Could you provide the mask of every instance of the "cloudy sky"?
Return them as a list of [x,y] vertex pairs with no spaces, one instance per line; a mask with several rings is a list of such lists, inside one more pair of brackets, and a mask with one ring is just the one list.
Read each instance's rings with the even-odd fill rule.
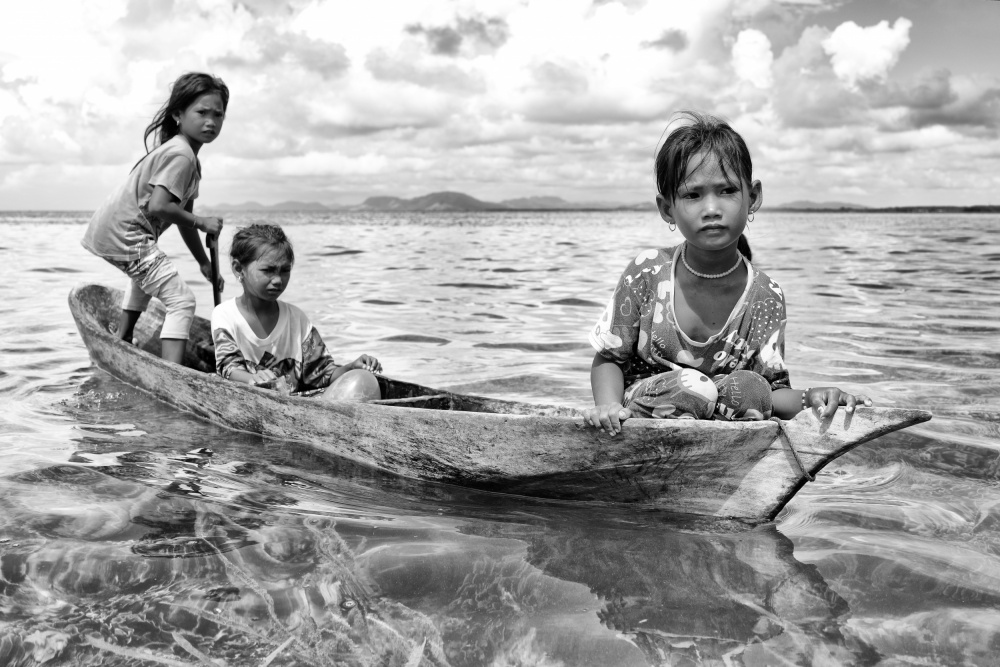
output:
[[142,132],[167,95],[171,81],[187,70],[209,71],[225,79],[232,93],[222,137],[202,150],[202,204],[300,200],[355,204],[370,195],[416,196],[439,190],[458,190],[486,200],[554,194],[572,201],[648,202],[655,195],[651,172],[652,154],[672,111],[689,107],[725,116],[748,141],[768,205],[803,199],[880,205],[1000,203],[1000,3],[993,0],[360,0],[35,0],[4,5],[0,27],[0,209],[94,209],[144,152]]

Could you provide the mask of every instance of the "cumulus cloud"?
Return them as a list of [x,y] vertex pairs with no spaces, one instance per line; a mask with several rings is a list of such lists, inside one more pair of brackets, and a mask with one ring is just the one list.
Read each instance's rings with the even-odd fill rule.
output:
[[508,38],[508,26],[502,18],[492,17],[487,19],[473,18],[458,18],[453,25],[435,26],[426,26],[420,23],[410,24],[405,27],[406,32],[413,35],[421,35],[425,37],[432,53],[440,55],[455,56],[460,54],[463,44],[471,44],[471,50],[477,53],[494,50],[504,44]]
[[273,25],[264,24],[253,28],[246,33],[238,48],[224,55],[210,60],[211,66],[218,68],[259,70],[265,67],[286,67],[298,65],[307,70],[318,74],[325,79],[333,79],[345,73],[351,64],[343,46],[295,33],[278,31]]
[[910,116],[914,125],[920,127],[939,125],[946,126],[964,134],[983,139],[996,139],[1000,134],[1000,82],[994,79],[984,80],[978,77],[953,77],[948,82],[947,92],[921,87],[917,89],[921,103],[930,99],[940,103],[933,104],[913,105]]
[[237,5],[245,9],[251,14],[256,17],[263,16],[290,16],[309,4],[310,0],[238,0]]
[[862,27],[851,21],[839,25],[823,43],[823,48],[830,57],[833,69],[838,78],[851,88],[856,88],[859,82],[870,80],[884,80],[910,42],[909,33],[913,23],[906,18],[901,17],[890,27],[887,21],[882,21],[871,27]]
[[406,50],[391,54],[384,50],[375,50],[366,57],[365,66],[377,80],[389,82],[404,82],[423,87],[469,93],[483,92],[485,87],[481,78],[450,62],[443,64],[422,62],[419,57],[412,57]]
[[770,42],[766,35],[757,30],[749,29],[740,32],[732,48],[733,67],[739,77],[762,89],[770,88],[773,82],[771,67],[773,60]]
[[836,127],[860,119],[866,104],[860,93],[848,89],[840,83],[835,74],[823,46],[824,41],[829,37],[829,30],[816,26],[810,26],[803,31],[797,43],[787,47],[773,63],[773,97],[770,104],[784,125],[795,127],[806,127],[813,128]]
[[954,155],[999,153],[1000,83],[991,71],[975,74],[946,69],[900,72],[918,14],[865,27],[852,23],[817,25],[838,0],[560,0],[377,0],[351,4],[335,0],[53,0],[11,5],[0,25],[0,208],[48,192],[44,205],[96,206],[140,155],[142,131],[166,97],[170,83],[184,70],[207,70],[223,77],[233,91],[225,131],[204,153],[203,201],[318,199],[385,193],[414,196],[438,189],[463,190],[487,199],[551,193],[571,199],[649,200],[652,190],[649,164],[654,146],[672,112],[680,108],[698,108],[728,117],[747,139],[771,193],[798,188],[802,173],[816,174],[831,191],[861,193],[900,186],[909,158],[964,169]]
[[[828,46],[836,32],[813,26],[804,30],[797,44],[787,47],[774,64],[774,84],[770,105],[785,126],[806,128],[836,128],[854,125],[897,133],[939,125],[951,127],[968,136],[995,136],[1000,122],[1000,108],[997,103],[999,83],[995,77],[983,77],[973,80],[955,75],[945,68],[919,72],[909,77],[890,77],[886,68],[892,59],[887,51],[882,51],[881,66],[867,69],[869,73],[885,72],[885,76],[877,75],[845,79],[843,66],[838,73],[836,59],[829,55]],[[914,151],[923,147],[914,145]]]
[[646,48],[652,48],[667,49],[676,52],[682,51],[687,47],[689,42],[687,36],[683,31],[675,29],[666,29],[657,39],[642,42],[642,46]]
[[950,70],[940,69],[925,73],[915,80],[899,81],[886,81],[883,85],[870,87],[873,107],[904,107],[914,110],[923,110],[940,109],[958,99],[952,87]]

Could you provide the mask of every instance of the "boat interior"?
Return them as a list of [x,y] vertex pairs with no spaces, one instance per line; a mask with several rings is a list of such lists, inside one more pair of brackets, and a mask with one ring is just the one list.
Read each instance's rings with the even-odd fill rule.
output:
[[[449,392],[382,376],[377,376],[383,398],[369,403],[391,406],[440,410],[547,416],[576,417],[577,411],[569,407],[531,404]],[[114,333],[117,329],[122,295],[120,291],[94,285],[84,288],[80,297],[81,303],[100,329]],[[192,324],[184,361],[186,367],[206,373],[215,373],[215,355],[209,320],[196,316]],[[159,333],[164,313],[162,305],[154,299],[138,322],[134,331],[134,341],[137,347],[157,357],[161,354]],[[306,397],[320,393],[322,389],[298,394]]]

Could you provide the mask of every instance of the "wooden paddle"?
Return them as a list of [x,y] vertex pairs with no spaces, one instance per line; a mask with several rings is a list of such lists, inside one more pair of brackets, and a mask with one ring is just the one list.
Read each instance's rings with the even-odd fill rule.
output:
[[218,250],[218,239],[216,235],[210,234],[206,234],[206,247],[209,249],[212,275],[212,284],[214,305],[218,306],[221,302],[221,294],[218,285],[220,277],[220,272]]

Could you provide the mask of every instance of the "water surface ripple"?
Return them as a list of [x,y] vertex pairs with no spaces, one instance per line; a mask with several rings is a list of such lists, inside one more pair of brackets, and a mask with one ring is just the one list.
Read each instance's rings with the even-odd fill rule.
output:
[[[79,247],[86,213],[1,213],[0,382],[0,665],[771,665],[776,664],[993,665],[1000,641],[1000,254],[997,216],[760,213],[749,230],[757,264],[783,286],[789,306],[787,358],[796,387],[835,385],[866,392],[880,405],[930,409],[934,421],[870,442],[831,464],[789,504],[776,523],[741,533],[658,513],[533,500],[408,481],[320,455],[301,445],[230,432],[161,405],[92,366],[65,305],[71,286],[89,281],[123,286],[120,274]],[[583,407],[590,401],[588,332],[626,263],[645,247],[679,242],[652,213],[270,214],[296,242],[297,260],[287,298],[309,312],[338,361],[375,353],[391,376],[478,394]],[[209,315],[211,295],[175,232],[162,243],[197,292],[199,313]],[[260,218],[231,213],[221,244],[225,251],[234,227]]]

